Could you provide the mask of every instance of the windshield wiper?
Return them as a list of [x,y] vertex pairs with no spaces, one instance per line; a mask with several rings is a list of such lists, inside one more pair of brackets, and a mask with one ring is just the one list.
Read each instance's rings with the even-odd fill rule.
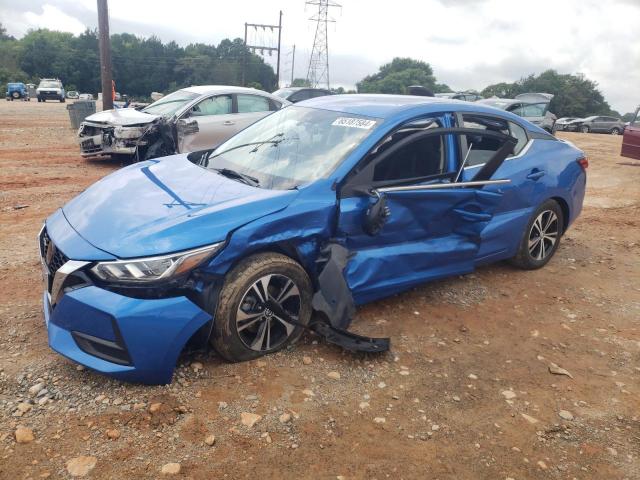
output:
[[285,133],[279,133],[267,140],[255,142],[251,142],[243,144],[237,145],[226,150],[216,154],[212,156],[208,156],[207,159],[212,159],[229,152],[234,150],[251,146],[256,147],[250,151],[255,154],[259,147],[265,144],[272,144],[273,146],[277,145],[282,142],[285,138],[281,138],[276,140],[273,138],[279,137],[283,137]]
[[258,187],[260,183],[258,179],[249,175],[241,173],[235,170],[227,168],[216,168],[212,170],[214,170],[220,174],[229,178],[236,179],[242,181],[242,182],[251,186]]

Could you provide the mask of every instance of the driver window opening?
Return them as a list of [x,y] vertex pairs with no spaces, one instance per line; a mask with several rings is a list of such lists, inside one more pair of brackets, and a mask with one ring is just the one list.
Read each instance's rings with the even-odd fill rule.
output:
[[[378,184],[393,181],[417,179],[447,174],[446,150],[443,135],[435,135],[430,137],[426,137],[407,145],[375,166],[374,170],[373,181]],[[404,126],[385,138],[371,153],[375,156],[379,155],[390,147],[408,136],[417,132],[443,127],[440,121],[434,118],[429,118],[412,122]]]
[[202,116],[215,115],[232,114],[232,100],[230,95],[224,95],[207,98],[191,108],[191,116]]

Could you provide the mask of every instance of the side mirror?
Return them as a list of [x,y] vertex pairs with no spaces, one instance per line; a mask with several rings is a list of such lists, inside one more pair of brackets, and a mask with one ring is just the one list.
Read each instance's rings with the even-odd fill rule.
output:
[[197,121],[194,119],[185,118],[181,118],[177,123],[179,130],[182,135],[186,135],[193,134],[199,132],[199,127]]
[[390,210],[386,203],[386,197],[377,190],[373,190],[373,192],[375,199],[374,203],[369,206],[365,215],[363,228],[366,233],[371,236],[377,235],[382,229],[390,214]]

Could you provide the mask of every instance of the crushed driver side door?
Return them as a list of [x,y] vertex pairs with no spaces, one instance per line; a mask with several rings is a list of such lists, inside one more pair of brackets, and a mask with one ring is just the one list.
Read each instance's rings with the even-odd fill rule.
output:
[[[492,131],[462,128],[439,128],[415,133],[399,141],[379,155],[365,160],[365,166],[351,176],[340,190],[338,236],[353,256],[344,270],[347,283],[357,304],[361,304],[391,295],[428,281],[472,271],[481,240],[481,232],[491,220],[502,199],[500,188],[490,191],[483,190],[483,186],[506,184],[510,179],[492,180],[491,176],[513,150],[516,140],[509,136]],[[452,145],[457,142],[447,142],[454,136],[468,134],[490,136],[504,143],[470,181],[460,181],[461,162],[455,148],[446,148],[447,164],[456,166],[454,170],[421,178],[403,178],[390,181],[376,180],[375,171],[380,164],[398,165],[398,155],[429,137],[442,138],[441,145]],[[372,234],[367,225],[368,214],[377,201],[384,201],[389,212],[385,222],[377,234]],[[428,150],[422,160],[430,161]]]

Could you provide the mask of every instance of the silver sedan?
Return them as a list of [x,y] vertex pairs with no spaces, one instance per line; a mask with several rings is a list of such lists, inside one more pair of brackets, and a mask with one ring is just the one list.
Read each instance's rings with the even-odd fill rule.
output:
[[[78,137],[82,156],[117,155],[133,156],[137,155],[139,159],[148,158],[151,152],[180,153],[211,149],[261,118],[289,104],[286,100],[256,89],[228,86],[192,86],[169,94],[141,110],[125,108],[104,111],[88,116],[82,123],[78,132]],[[151,134],[161,126],[170,127],[171,135]],[[157,142],[164,142],[160,149]]]

